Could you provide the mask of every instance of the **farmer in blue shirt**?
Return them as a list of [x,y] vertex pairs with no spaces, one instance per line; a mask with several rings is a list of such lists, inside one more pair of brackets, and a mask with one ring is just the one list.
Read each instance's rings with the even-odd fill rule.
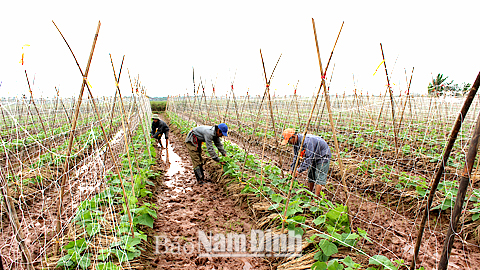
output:
[[227,154],[223,147],[220,137],[227,136],[228,128],[225,123],[221,123],[221,124],[213,126],[199,126],[192,129],[187,135],[185,142],[187,148],[189,152],[197,181],[198,184],[202,185],[205,181],[205,177],[203,168],[202,151],[201,143],[205,142],[208,151],[212,159],[217,162],[220,162],[220,159],[214,149],[213,146],[214,144],[219,151],[224,157]]
[[[318,136],[307,134],[303,145],[303,149],[300,155],[302,157],[304,154],[304,160],[298,167],[294,177],[308,169],[308,189],[312,192],[315,185],[315,195],[319,196],[322,186],[326,186],[326,180],[328,175],[329,165],[331,157],[331,152],[329,147],[325,140]],[[299,154],[300,145],[304,136],[296,133],[294,129],[289,128],[284,130],[282,134],[284,139],[280,145],[293,144],[294,152],[294,158],[291,167],[290,172],[293,176],[294,167]]]

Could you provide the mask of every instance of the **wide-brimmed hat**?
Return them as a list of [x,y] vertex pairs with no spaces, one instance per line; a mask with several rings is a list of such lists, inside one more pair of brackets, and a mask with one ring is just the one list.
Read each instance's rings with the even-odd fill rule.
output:
[[282,135],[284,139],[281,143],[281,145],[286,145],[291,137],[295,134],[295,130],[291,128],[288,128],[283,131]]
[[228,130],[228,126],[224,123],[222,123],[218,125],[218,129],[222,132],[223,136],[225,136],[226,138]]
[[152,119],[155,119],[160,120],[159,116],[157,115],[159,114],[153,114]]

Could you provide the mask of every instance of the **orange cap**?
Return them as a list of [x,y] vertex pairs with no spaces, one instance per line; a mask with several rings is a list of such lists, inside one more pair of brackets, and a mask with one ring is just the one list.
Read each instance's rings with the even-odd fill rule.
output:
[[284,139],[281,143],[281,145],[285,145],[287,144],[289,139],[295,134],[295,130],[291,128],[288,128],[283,131],[282,135]]

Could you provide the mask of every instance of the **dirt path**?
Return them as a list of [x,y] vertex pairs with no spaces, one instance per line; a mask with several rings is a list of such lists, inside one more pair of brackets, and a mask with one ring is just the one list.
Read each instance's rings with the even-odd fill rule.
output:
[[[151,263],[153,268],[162,269],[272,269],[268,261],[261,258],[248,257],[250,258],[200,257],[198,235],[199,230],[213,235],[217,233],[226,234],[231,232],[249,234],[253,224],[250,217],[225,194],[222,187],[210,182],[203,185],[197,185],[187,150],[184,145],[183,140],[171,132],[169,136],[170,144],[168,148],[161,150],[157,148],[157,159],[165,171],[163,185],[158,185],[155,192],[156,204],[159,208],[157,212],[158,218],[154,221],[155,245],[158,252]],[[208,172],[205,179],[209,179]]]

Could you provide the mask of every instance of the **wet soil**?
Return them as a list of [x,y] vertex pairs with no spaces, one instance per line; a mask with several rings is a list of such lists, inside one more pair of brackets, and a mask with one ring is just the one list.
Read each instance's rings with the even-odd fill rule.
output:
[[[396,202],[390,203],[388,198],[389,192],[384,186],[370,185],[363,179],[348,173],[346,182],[354,186],[359,185],[358,181],[362,182],[363,191],[359,188],[356,193],[351,195],[349,199],[350,214],[354,228],[361,228],[367,231],[369,236],[373,240],[372,244],[363,240],[357,245],[370,255],[379,254],[386,256],[393,260],[402,259],[409,264],[413,256],[413,252],[421,216],[422,209],[418,202],[414,204],[408,202],[404,203],[401,199],[396,198]],[[425,231],[417,264],[423,266],[427,269],[435,269],[439,261],[442,250],[446,230],[450,216],[444,213],[440,216],[431,211],[429,222]],[[480,269],[480,250],[476,243],[461,241],[457,235],[449,262],[449,269]],[[331,177],[335,179],[328,185],[327,198],[342,203],[346,200],[342,187],[339,183],[341,178],[338,166],[331,165]],[[229,139],[245,149],[250,149],[250,152],[261,156],[262,150],[262,144],[254,141],[252,147],[245,141],[243,137],[232,130]],[[267,146],[264,153],[267,158],[283,163],[283,169],[288,171],[289,159],[279,158],[272,141]],[[368,257],[358,256],[357,262],[368,266]],[[281,148],[281,155],[288,154],[289,149]],[[353,168],[358,161],[352,159],[350,163]]]
[[[250,216],[227,195],[222,187],[215,183],[209,182],[202,185],[197,185],[188,153],[182,138],[171,132],[169,136],[170,144],[167,149],[161,149],[157,146],[157,160],[164,172],[163,183],[157,186],[154,197],[159,207],[157,211],[158,218],[154,221],[154,244],[156,253],[149,264],[154,269],[273,269],[268,261],[262,258],[249,257],[241,258],[219,257],[202,257],[199,248],[198,231],[214,234],[240,233],[249,234],[254,224]],[[205,172],[207,180],[211,180],[210,176]]]

